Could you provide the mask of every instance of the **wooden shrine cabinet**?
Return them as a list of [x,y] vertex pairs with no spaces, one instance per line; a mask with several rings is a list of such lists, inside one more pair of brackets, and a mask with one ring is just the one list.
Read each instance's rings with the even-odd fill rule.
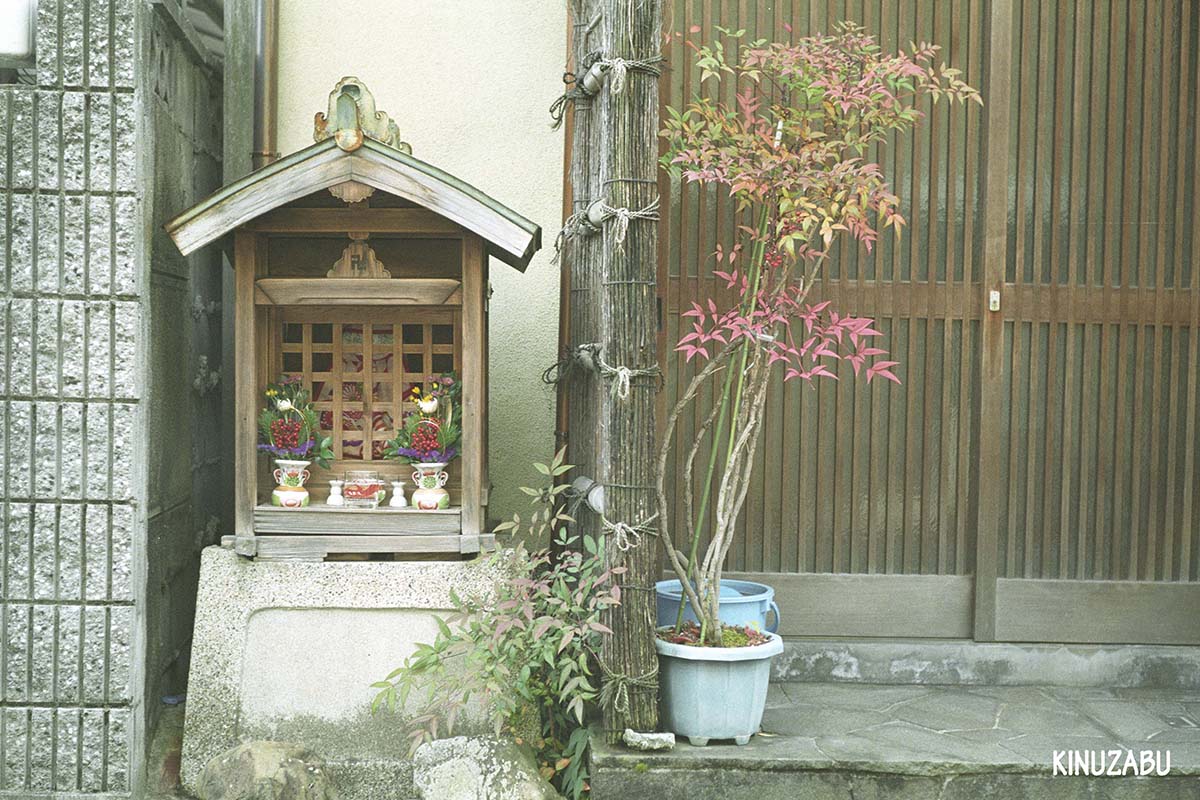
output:
[[[235,547],[242,553],[268,559],[320,559],[333,554],[466,554],[489,548],[493,538],[484,530],[487,499],[487,324],[489,255],[523,271],[540,244],[540,229],[530,221],[449,174],[413,158],[388,117],[375,111],[371,96],[357,80],[348,77],[331,93],[328,114],[317,114],[316,143],[228,185],[168,224],[167,229],[183,254],[231,234],[235,279]],[[410,389],[451,370],[461,381],[462,436],[459,457],[448,465],[450,509],[355,509],[326,505],[330,480],[351,469],[375,469],[385,481],[403,477],[411,491],[413,466],[384,458],[384,446],[403,419]],[[259,453],[256,418],[267,386],[283,377],[298,378],[311,394],[322,435],[332,436],[335,459],[328,470],[310,465],[310,505],[302,509],[271,506],[270,458]]]

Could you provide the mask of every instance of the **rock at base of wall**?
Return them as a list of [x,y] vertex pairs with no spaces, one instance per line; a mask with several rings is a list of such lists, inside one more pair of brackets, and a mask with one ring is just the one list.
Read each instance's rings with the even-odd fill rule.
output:
[[645,751],[672,750],[676,742],[674,733],[669,732],[657,733],[653,732],[647,733],[639,732],[626,728],[623,735],[623,740],[626,746],[634,750]]
[[535,761],[528,753],[509,741],[491,738],[455,737],[426,743],[417,750],[414,757],[414,786],[422,800],[559,800],[560,796],[539,773]]
[[338,800],[323,761],[303,745],[270,741],[252,741],[237,746],[212,759],[205,767],[198,791],[200,800]]

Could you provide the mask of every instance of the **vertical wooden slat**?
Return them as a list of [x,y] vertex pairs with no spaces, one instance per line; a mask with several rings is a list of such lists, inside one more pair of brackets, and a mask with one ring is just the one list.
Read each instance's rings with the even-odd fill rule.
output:
[[[1051,215],[1050,265],[1052,272],[1052,285],[1077,286],[1077,264],[1070,249],[1070,234],[1067,211],[1071,196],[1067,189],[1071,176],[1070,125],[1068,114],[1071,92],[1066,84],[1073,55],[1073,40],[1066,20],[1060,20],[1051,15],[1055,22],[1055,42],[1053,48],[1054,99],[1053,152],[1052,165],[1053,181],[1048,210]],[[1065,323],[1065,349],[1063,391],[1063,456],[1059,461],[1059,481],[1058,578],[1068,578],[1073,551],[1071,534],[1072,502],[1075,483],[1074,465],[1078,432],[1079,411],[1075,398],[1077,390],[1077,336],[1080,332],[1076,317],[1075,292],[1067,292],[1065,309],[1060,312]]]
[[[1072,21],[1072,63],[1069,184],[1076,189],[1067,195],[1066,213],[1069,254],[1073,276],[1070,284],[1081,299],[1084,310],[1093,308],[1092,299],[1097,296],[1092,289],[1084,244],[1086,237],[1079,236],[1078,231],[1083,231],[1086,218],[1083,212],[1090,199],[1087,194],[1088,158],[1087,135],[1092,123],[1086,117],[1089,95],[1087,82],[1090,33],[1088,26],[1094,15],[1076,5]],[[1076,578],[1087,576],[1091,568],[1089,507],[1094,485],[1094,458],[1096,427],[1096,406],[1098,399],[1097,368],[1093,364],[1091,353],[1095,349],[1098,357],[1097,326],[1084,324],[1079,326],[1082,339],[1079,401],[1081,445],[1077,503]]]
[[[938,539],[937,574],[952,574],[953,568],[955,523],[954,488],[958,455],[954,427],[961,398],[955,398],[956,383],[953,379],[961,368],[960,356],[955,349],[955,325],[952,318],[952,293],[945,290],[940,310],[942,319],[941,376],[942,391],[939,412],[938,442],[940,459],[938,472],[937,533]],[[952,109],[943,109],[938,112],[945,120],[944,132],[935,150],[936,156],[933,160],[943,177],[939,185],[939,205],[949,210],[946,218],[939,220],[938,243],[941,255],[939,261],[945,265],[938,278],[942,286],[948,288],[954,282],[958,267],[955,230],[958,182],[954,162],[956,135],[960,124]],[[960,3],[949,7],[935,6],[934,41],[945,42],[944,56],[949,63],[963,63],[961,50],[957,45],[961,32]]]
[[1178,328],[1164,323],[1164,295],[1173,282],[1174,268],[1168,261],[1168,244],[1174,231],[1168,221],[1175,167],[1170,160],[1177,129],[1175,116],[1179,106],[1172,96],[1172,90],[1179,79],[1175,33],[1177,23],[1174,0],[1162,0],[1148,38],[1159,43],[1160,58],[1157,78],[1159,91],[1159,134],[1155,158],[1158,175],[1157,200],[1153,229],[1155,233],[1156,257],[1154,321],[1164,347],[1155,360],[1164,367],[1166,386],[1159,384],[1161,423],[1155,430],[1156,453],[1155,466],[1163,478],[1156,487],[1150,530],[1162,530],[1157,577],[1166,581],[1173,580],[1176,533],[1175,520],[1176,436],[1174,430],[1178,412],[1178,373],[1179,357]]
[[389,440],[403,424],[404,401],[406,401],[405,390],[403,356],[403,318],[398,318],[393,321],[392,348],[392,373],[389,377],[392,387],[392,401],[391,405],[392,425],[392,431],[388,433]]
[[[961,465],[956,497],[958,520],[955,573],[962,574],[974,566],[974,553],[968,550],[969,532],[977,529],[970,512],[972,476],[978,466],[970,447],[974,440],[975,426],[981,418],[981,410],[972,395],[976,357],[974,324],[965,317],[962,324],[960,400],[959,449]],[[967,116],[964,138],[967,150],[966,171],[963,225],[963,244],[962,301],[965,309],[977,295],[976,284],[982,280],[982,268],[976,261],[975,188],[979,183],[979,155],[982,138],[979,114],[973,113]],[[966,24],[968,32],[969,64],[974,70],[972,74],[973,85],[979,85],[990,48],[990,36],[985,40],[985,13],[980,4],[970,4]],[[988,49],[983,46],[984,40],[989,42]]]
[[[1145,330],[1142,319],[1136,319],[1134,333],[1134,360],[1133,371],[1136,381],[1133,409],[1134,445],[1131,473],[1131,506],[1129,579],[1136,580],[1142,577],[1144,543],[1142,538],[1143,452],[1146,443],[1144,390],[1145,382],[1141,379],[1146,367],[1143,360]],[[1125,125],[1125,151],[1123,191],[1124,204],[1121,216],[1139,218],[1141,213],[1140,183],[1142,179],[1140,136],[1145,124],[1144,117],[1146,105],[1142,91],[1129,91],[1125,113],[1133,124]],[[1144,16],[1144,2],[1128,4],[1126,27],[1128,86],[1140,86],[1143,79],[1145,45],[1141,32]],[[1137,247],[1141,232],[1138,226],[1123,228],[1122,267],[1122,285],[1145,286],[1146,260],[1140,255]]]
[[[1109,391],[1113,379],[1112,368],[1114,339],[1118,333],[1113,325],[1103,323],[1100,327],[1100,363],[1098,377],[1098,460],[1095,478],[1094,575],[1099,578],[1110,577],[1112,542],[1112,495],[1114,450],[1112,433],[1115,427],[1113,417],[1115,393]],[[1106,277],[1107,266],[1102,256],[1104,241],[1104,186],[1105,126],[1089,124],[1088,148],[1089,158],[1085,220],[1085,262],[1089,267],[1088,282],[1099,285],[1102,297],[1109,297],[1111,289]],[[1108,3],[1098,3],[1092,27],[1088,107],[1092,111],[1084,117],[1096,116],[1104,106],[1108,89],[1105,70],[1110,67],[1108,60],[1108,36],[1111,25]]]
[[332,406],[332,429],[334,453],[337,460],[343,460],[344,447],[343,402],[344,398],[343,351],[343,325],[339,323],[332,323],[332,360],[335,379],[333,383]]
[[364,461],[373,460],[374,427],[373,422],[374,405],[373,376],[373,356],[374,324],[368,319],[364,319],[362,326],[362,371],[360,377],[362,384],[362,413],[360,424],[362,428],[363,456]]
[[[1182,228],[1182,208],[1186,203],[1186,191],[1189,156],[1186,125],[1192,100],[1188,94],[1190,76],[1187,69],[1190,55],[1189,40],[1192,2],[1172,4],[1171,34],[1172,58],[1170,69],[1174,86],[1172,130],[1174,145],[1169,156],[1173,159],[1169,172],[1174,179],[1172,201],[1164,212],[1162,224],[1167,225],[1166,215],[1170,218],[1167,256],[1172,270],[1169,283],[1175,291],[1187,291],[1184,279],[1184,234]],[[1187,485],[1179,483],[1185,467],[1180,463],[1187,446],[1187,425],[1183,410],[1191,377],[1187,371],[1184,353],[1190,338],[1190,326],[1178,325],[1173,330],[1171,409],[1169,416],[1173,429],[1170,434],[1168,462],[1168,492],[1166,498],[1167,528],[1172,534],[1172,541],[1178,538],[1178,555],[1172,558],[1172,579],[1183,580],[1189,572],[1183,555],[1192,531],[1179,525],[1184,497],[1189,491]]]
[[[1151,223],[1140,232],[1139,262],[1141,271],[1138,285],[1160,288],[1164,268],[1154,259],[1159,196],[1165,179],[1158,157],[1163,147],[1159,110],[1163,107],[1161,58],[1169,51],[1162,41],[1161,5],[1148,1],[1145,5],[1145,17],[1142,46],[1145,51],[1143,97],[1142,173],[1140,186],[1144,195],[1139,218]],[[1153,319],[1146,320],[1148,332],[1152,330],[1151,403],[1148,423],[1149,469],[1159,480],[1146,480],[1146,555],[1143,572],[1145,580],[1156,580],[1159,574],[1159,547],[1163,532],[1159,526],[1160,451],[1161,445],[1163,372],[1167,335],[1161,317],[1161,291],[1155,291]]]
[[[1041,564],[1039,538],[1041,495],[1044,488],[1041,483],[1040,464],[1046,453],[1042,446],[1044,439],[1043,432],[1047,424],[1045,412],[1046,383],[1045,360],[1041,358],[1043,334],[1047,326],[1034,322],[1030,327],[1030,339],[1028,351],[1029,389],[1029,423],[1026,440],[1018,446],[1024,451],[1025,467],[1025,485],[1023,525],[1023,560],[1020,575],[1026,577],[1041,577]],[[1017,518],[1021,517],[1019,509],[1011,509],[1010,514]]]
[[[1200,183],[1200,170],[1193,158],[1185,182],[1181,178],[1186,172],[1180,168],[1181,185],[1190,187],[1190,191],[1180,191],[1177,208],[1176,230],[1181,242],[1186,221],[1184,198],[1190,198],[1192,217],[1190,223],[1191,249],[1190,257],[1191,267],[1188,283],[1192,300],[1189,328],[1188,384],[1185,417],[1183,484],[1181,519],[1182,539],[1179,562],[1179,581],[1193,580],[1191,569],[1193,540],[1198,536],[1194,516],[1196,490],[1195,463],[1200,442],[1197,436],[1197,396],[1200,383],[1200,286],[1197,279],[1200,275],[1200,206],[1196,196]],[[1200,59],[1197,59],[1196,73],[1180,83],[1189,91],[1181,93],[1187,106],[1188,123],[1185,129],[1194,132],[1189,154],[1200,152],[1200,130],[1197,92],[1200,88]],[[1185,55],[1180,61],[1182,68],[1189,64],[1192,47],[1200,47],[1200,43],[1192,38],[1195,22],[1192,18],[1197,12],[1192,3],[1185,3],[1184,23],[1180,28],[1185,44]],[[1187,147],[1186,138],[1181,136],[1181,149]],[[1186,163],[1181,156],[1179,165]]]

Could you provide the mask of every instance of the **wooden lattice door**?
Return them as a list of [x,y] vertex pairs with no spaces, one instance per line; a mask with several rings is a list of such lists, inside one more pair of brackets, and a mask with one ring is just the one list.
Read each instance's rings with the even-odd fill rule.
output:
[[316,474],[314,486],[326,486],[329,476],[338,477],[342,470],[365,467],[394,467],[394,463],[384,461],[384,448],[411,407],[408,394],[415,385],[427,389],[433,377],[461,370],[461,314],[458,310],[399,307],[280,308],[276,325],[279,374],[299,377],[313,398],[322,434],[332,437],[336,461],[326,475]]

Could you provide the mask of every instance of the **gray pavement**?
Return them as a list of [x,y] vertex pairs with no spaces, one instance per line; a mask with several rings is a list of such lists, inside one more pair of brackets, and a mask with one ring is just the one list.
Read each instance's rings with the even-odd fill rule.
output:
[[[683,739],[671,753],[637,753],[600,745],[593,756],[595,799],[653,797],[657,800],[716,798],[918,798],[1001,797],[1040,798],[1200,798],[1200,689],[1122,689],[1015,686],[920,686],[812,683],[772,683],[761,732],[742,748],[730,742],[693,748]],[[1171,771],[1167,777],[1054,776],[1055,751],[1102,753],[1107,765],[1115,750],[1126,751],[1158,753],[1160,766],[1169,750]]]

